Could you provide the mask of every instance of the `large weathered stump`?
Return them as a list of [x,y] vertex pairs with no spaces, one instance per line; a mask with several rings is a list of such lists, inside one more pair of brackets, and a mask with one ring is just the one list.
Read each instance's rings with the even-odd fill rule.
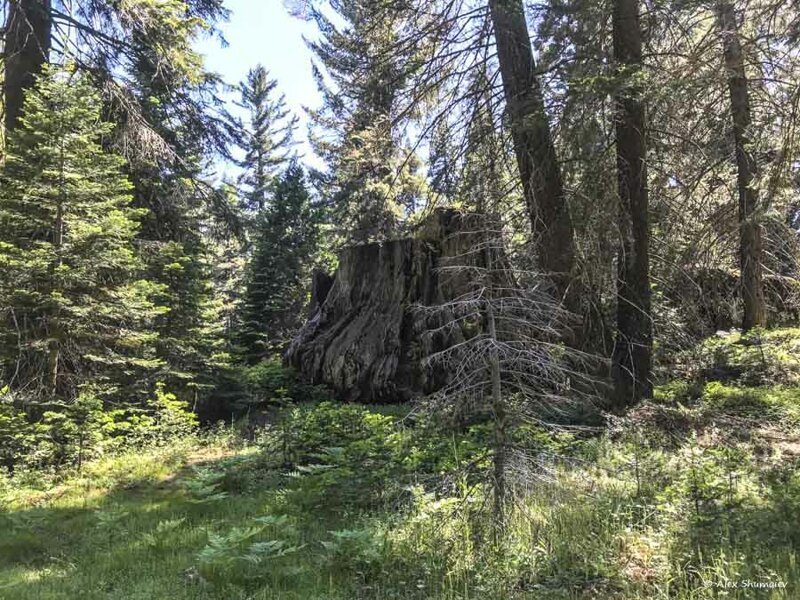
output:
[[286,360],[311,381],[330,386],[339,398],[351,401],[386,403],[401,402],[434,391],[443,385],[443,375],[423,366],[423,358],[462,339],[460,330],[451,328],[437,336],[421,335],[437,326],[428,312],[418,310],[419,305],[434,306],[452,299],[465,292],[470,282],[454,277],[442,277],[438,268],[443,261],[459,256],[473,247],[481,229],[482,215],[463,214],[453,210],[438,210],[429,217],[412,237],[349,247],[342,250],[332,285],[321,274],[314,278],[316,283],[330,289],[316,289],[311,293],[315,301],[308,320],[288,350]]

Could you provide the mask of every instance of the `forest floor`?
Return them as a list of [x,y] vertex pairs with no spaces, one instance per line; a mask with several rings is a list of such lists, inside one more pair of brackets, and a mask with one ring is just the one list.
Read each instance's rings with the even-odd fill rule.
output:
[[486,465],[485,426],[474,426],[456,434],[444,434],[403,417],[405,410],[325,404],[292,409],[284,420],[247,439],[228,429],[95,460],[70,473],[24,473],[0,479],[0,599],[294,599],[681,598],[800,598],[800,331],[783,330],[744,339],[735,334],[711,339],[675,369],[675,379],[659,388],[655,398],[600,432],[567,429],[556,435],[531,427],[519,432],[529,456],[502,544],[493,543],[488,497],[478,477]]

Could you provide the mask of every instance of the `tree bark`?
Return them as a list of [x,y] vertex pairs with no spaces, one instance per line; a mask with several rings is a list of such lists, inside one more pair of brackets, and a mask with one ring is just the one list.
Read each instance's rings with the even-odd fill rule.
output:
[[618,407],[629,406],[652,394],[651,374],[652,346],[651,294],[649,276],[649,228],[645,126],[645,111],[639,79],[642,62],[642,44],[638,0],[615,0],[613,16],[613,47],[620,78],[616,101],[616,141],[618,177],[620,245],[618,260],[617,304],[617,329],[612,368]]
[[553,280],[557,293],[570,311],[578,312],[579,295],[572,284],[575,256],[573,227],[565,195],[562,177],[539,82],[536,75],[537,69],[528,32],[522,0],[489,0],[507,109],[519,173],[532,226],[533,236],[541,267]]
[[[500,540],[505,529],[506,519],[505,513],[506,499],[506,454],[508,445],[507,436],[506,409],[502,393],[501,382],[500,363],[496,348],[493,348],[489,354],[492,407],[494,426],[493,469],[494,473],[494,502],[495,542]],[[491,294],[487,302],[486,315],[488,334],[492,342],[496,344],[497,338],[496,324],[492,302]]]
[[[508,440],[506,403],[502,391],[502,380],[499,355],[497,347],[498,336],[494,305],[495,298],[493,277],[489,276],[485,290],[486,298],[485,319],[486,331],[492,344],[489,353],[489,378],[491,389],[491,409],[493,416],[494,437],[493,450],[493,476],[494,498],[493,514],[494,522],[494,542],[498,543],[503,538],[506,522],[506,497],[507,493],[506,478]],[[494,273],[495,268],[489,220],[483,222],[483,241],[482,262],[488,273]]]
[[4,89],[5,124],[6,132],[12,131],[16,126],[22,113],[25,91],[34,85],[36,76],[41,73],[42,67],[48,60],[51,43],[51,0],[9,0],[4,54],[5,76]]
[[733,4],[723,0],[716,5],[718,21],[723,43],[724,62],[727,74],[732,116],[737,169],[738,207],[740,234],[740,254],[741,286],[744,311],[742,326],[743,331],[767,325],[765,296],[762,280],[762,244],[761,227],[756,214],[758,198],[753,183],[757,168],[754,158],[749,149],[750,143],[751,113],[747,82],[742,51]]
[[[468,269],[457,273],[441,268],[454,264],[483,266],[489,262],[472,250],[483,242],[489,216],[473,213],[461,213],[454,209],[437,209],[421,223],[412,237],[345,247],[340,251],[337,271],[333,279],[315,278],[317,284],[324,283],[325,289],[311,294],[320,302],[287,351],[285,360],[311,382],[327,384],[341,400],[368,403],[393,403],[413,400],[433,393],[447,385],[452,374],[440,366],[428,363],[427,358],[440,351],[464,342],[469,331],[444,325],[452,320],[445,306],[474,291],[475,278]],[[504,264],[509,258],[495,245],[487,248],[493,264]],[[498,279],[497,287],[514,285],[514,281]],[[443,307],[434,314],[420,307]],[[437,329],[434,335],[424,334]]]

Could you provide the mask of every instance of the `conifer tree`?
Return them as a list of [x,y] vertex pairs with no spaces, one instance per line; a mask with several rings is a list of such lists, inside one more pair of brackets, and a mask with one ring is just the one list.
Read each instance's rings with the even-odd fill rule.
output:
[[[559,344],[559,333],[570,316],[543,287],[541,273],[523,268],[518,258],[508,253],[502,220],[490,213],[455,213],[460,225],[449,241],[460,249],[455,256],[443,258],[436,268],[440,282],[462,282],[458,294],[429,305],[420,305],[415,308],[426,317],[427,329],[422,332],[423,346],[434,349],[423,362],[430,371],[448,373],[449,379],[442,388],[424,398],[421,406],[442,424],[486,419],[492,428],[491,469],[487,480],[493,493],[494,533],[496,542],[504,531],[512,486],[509,480],[513,463],[524,464],[525,453],[513,443],[515,428],[528,421],[545,426],[574,403],[563,391],[579,381],[583,386],[590,381],[572,366],[586,362],[587,355]],[[435,340],[444,336],[460,341],[439,350],[435,345]]]
[[737,170],[738,208],[740,231],[740,264],[743,311],[742,330],[747,331],[754,327],[764,327],[767,323],[767,312],[762,278],[763,246],[761,225],[758,221],[758,188],[753,184],[757,176],[757,164],[752,153],[751,142],[752,113],[748,82],[734,5],[731,1],[723,0],[715,5],[721,33],[733,125]]
[[574,233],[554,140],[528,31],[523,0],[490,0],[488,4],[494,28],[499,66],[518,166],[518,170],[530,216],[534,242],[542,269],[554,281],[556,291],[569,310],[580,312],[576,291]]
[[289,159],[289,154],[294,143],[293,138],[298,119],[286,109],[284,95],[276,96],[277,81],[270,78],[267,69],[259,64],[249,71],[246,78],[239,86],[241,94],[240,106],[246,110],[248,115],[246,124],[240,122],[238,129],[243,137],[239,144],[244,153],[244,158],[238,163],[244,170],[238,182],[241,189],[243,209],[250,211],[261,211],[266,207],[271,187],[280,170]]
[[109,135],[112,126],[100,120],[101,101],[85,77],[49,70],[27,94],[22,118],[9,139],[7,159],[0,173],[0,294],[4,379],[15,389],[23,391],[32,398],[75,399],[78,386],[88,380],[113,382],[122,376],[128,384],[144,369],[159,366],[152,353],[153,335],[143,328],[158,312],[151,299],[158,286],[141,278],[142,264],[133,244],[141,212],[131,207],[131,184],[122,173],[123,159],[103,150],[102,140]]
[[[215,312],[206,232],[221,222],[230,230],[222,234],[230,238],[235,211],[204,179],[204,167],[212,153],[228,156],[228,126],[216,94],[221,79],[203,70],[202,57],[194,48],[198,36],[215,32],[215,23],[228,17],[221,0],[177,0],[141,1],[91,0],[76,3],[54,2],[47,0],[14,0],[7,14],[7,27],[5,101],[13,107],[32,83],[42,63],[67,57],[102,91],[104,117],[116,125],[103,144],[116,149],[129,161],[126,170],[133,185],[133,204],[143,212],[136,243],[141,248],[148,278],[162,285],[158,303],[170,308],[156,320],[158,355],[168,367],[160,374],[174,390],[202,384],[195,380],[208,379],[208,359],[221,341],[207,327]],[[15,120],[18,109],[7,116]]]
[[322,107],[310,114],[315,128],[312,140],[316,151],[327,162],[327,171],[320,176],[322,192],[331,207],[344,240],[360,242],[384,238],[395,232],[399,224],[423,204],[425,189],[419,163],[404,140],[399,105],[400,96],[407,83],[415,49],[400,46],[398,33],[404,22],[404,4],[382,0],[344,0],[330,3],[336,18],[312,6],[312,12],[321,33],[320,40],[310,45],[316,59],[314,67],[323,102]]
[[243,301],[240,342],[246,362],[253,364],[282,348],[302,321],[302,313],[306,300],[306,285],[318,240],[318,222],[306,185],[304,171],[294,160],[277,182],[272,202],[258,217],[254,237],[254,250],[248,269],[245,296]]
[[149,95],[136,93],[130,86],[145,67],[154,83],[168,86],[179,108],[172,116],[195,129],[192,133],[205,144],[218,147],[223,137],[221,120],[213,118],[211,111],[217,100],[213,94],[220,79],[202,71],[202,57],[192,48],[197,37],[204,32],[213,32],[216,23],[229,15],[221,0],[87,0],[79,2],[55,2],[51,0],[5,0],[4,70],[3,99],[6,106],[5,123],[9,131],[15,126],[21,109],[24,92],[32,86],[43,65],[53,58],[74,60],[76,68],[87,73],[103,92],[121,126],[116,129],[115,142],[126,158],[171,154],[171,139],[157,131],[158,123],[148,118],[148,105],[154,99]]
[[[154,329],[157,333],[157,355],[165,365],[158,377],[177,395],[201,405],[205,399],[199,392],[213,388],[222,356],[221,308],[212,283],[213,267],[212,236],[229,239],[237,233],[232,216],[236,211],[225,196],[206,181],[208,159],[224,140],[219,138],[220,121],[205,102],[211,103],[214,77],[204,73],[200,58],[187,43],[197,22],[181,24],[175,20],[178,31],[162,31],[158,39],[171,40],[172,34],[179,35],[174,49],[184,55],[181,70],[165,69],[162,57],[153,48],[166,49],[146,36],[136,39],[138,57],[133,67],[133,77],[127,82],[128,92],[137,98],[147,98],[140,108],[142,123],[148,124],[150,135],[142,139],[136,136],[148,134],[141,128],[136,132],[129,115],[112,101],[107,107],[116,125],[114,141],[125,146],[155,140],[155,151],[141,153],[134,147],[129,172],[133,186],[134,206],[143,210],[141,228],[137,237],[146,266],[147,277],[161,285],[162,292],[156,300],[168,309],[155,320]],[[166,152],[160,152],[158,140],[166,142]],[[168,15],[155,10],[154,18],[162,19]],[[184,14],[176,9],[175,18],[182,19]],[[177,4],[170,2],[164,5],[172,10]]]
[[649,200],[647,186],[647,160],[645,106],[641,86],[634,78],[642,67],[642,35],[639,20],[639,0],[618,0],[614,3],[613,20],[613,37],[614,57],[618,64],[621,86],[615,97],[617,114],[615,126],[620,205],[619,216],[620,240],[617,287],[617,334],[614,348],[612,369],[618,406],[624,408],[652,395],[651,373],[653,344],[650,273],[650,249]]

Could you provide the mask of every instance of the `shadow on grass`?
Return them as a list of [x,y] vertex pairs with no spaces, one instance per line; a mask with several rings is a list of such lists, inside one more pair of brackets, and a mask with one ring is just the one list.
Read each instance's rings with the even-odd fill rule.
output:
[[675,535],[672,554],[678,564],[679,576],[673,580],[671,592],[680,597],[682,593],[690,598],[699,588],[706,591],[705,597],[791,599],[800,597],[800,530],[797,516],[800,512],[800,487],[772,482],[767,491],[765,500],[758,505],[735,506],[697,513],[686,519],[686,528]]
[[[44,505],[0,512],[0,598],[79,598],[103,597],[134,598],[131,583],[144,578],[153,578],[153,583],[170,581],[166,588],[183,587],[190,591],[180,597],[206,597],[192,592],[193,576],[183,571],[192,568],[196,554],[207,543],[207,532],[222,523],[246,520],[264,511],[265,495],[231,495],[209,502],[196,502],[183,487],[183,482],[192,476],[187,467],[165,481],[154,481],[151,477],[125,478],[104,490],[76,485]],[[197,463],[197,467],[222,470],[228,461],[220,459]]]

